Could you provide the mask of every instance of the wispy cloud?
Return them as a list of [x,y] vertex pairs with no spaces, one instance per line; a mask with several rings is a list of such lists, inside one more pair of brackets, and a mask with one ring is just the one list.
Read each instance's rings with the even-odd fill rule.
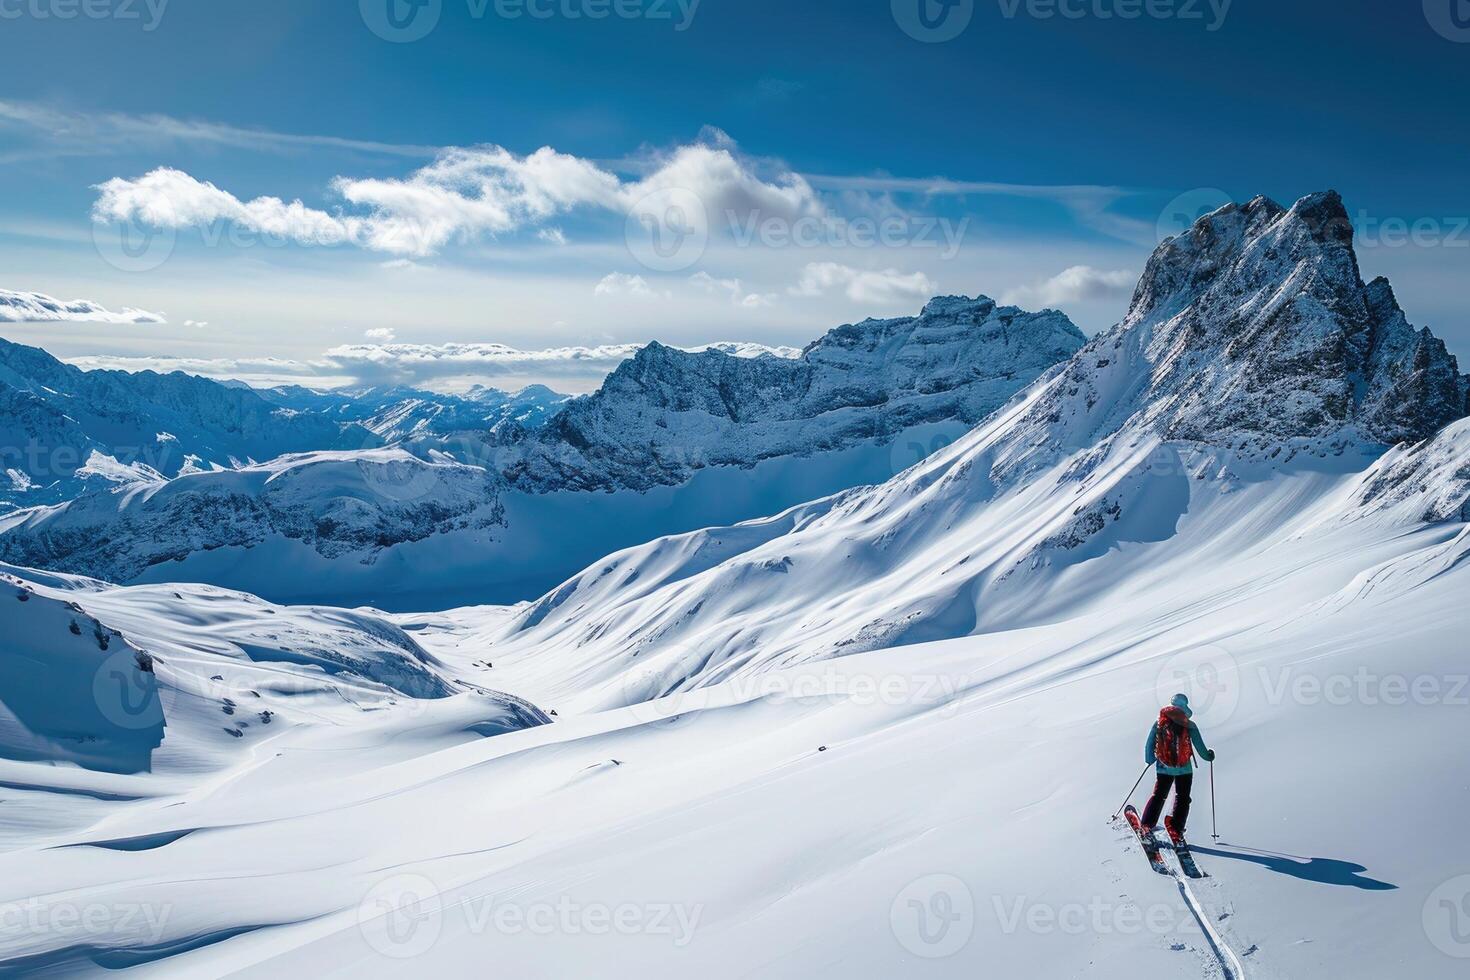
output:
[[44,294],[33,292],[22,292],[0,289],[0,322],[25,323],[50,322],[89,322],[123,324],[159,324],[167,322],[162,314],[130,308],[115,312],[88,300],[62,301]]
[[838,290],[852,301],[888,307],[896,302],[927,299],[938,292],[937,284],[922,272],[905,273],[897,269],[865,270],[834,262],[821,262],[807,264],[798,284],[790,290],[792,295],[804,297],[821,297]]
[[50,156],[101,156],[125,150],[153,149],[174,145],[198,145],[280,153],[314,149],[349,151],[378,156],[429,158],[440,152],[438,147],[387,143],[327,135],[293,134],[205,121],[180,119],[168,115],[82,112],[36,102],[0,100],[0,128],[30,139],[37,146],[0,154],[0,162]]
[[746,308],[755,308],[773,305],[776,298],[775,294],[750,292],[739,278],[715,278],[706,272],[700,271],[689,278],[693,285],[707,293],[728,296],[733,304]]
[[1010,290],[1002,296],[1003,302],[1030,308],[1053,307],[1079,302],[1112,299],[1129,295],[1137,282],[1137,275],[1129,270],[1106,271],[1083,265],[1071,267],[1046,280]]
[[921,178],[880,176],[807,175],[807,180],[818,190],[839,192],[849,195],[891,196],[895,194],[916,195],[924,198],[976,196],[1007,197],[1054,202],[1067,210],[1080,225],[1126,242],[1149,245],[1155,244],[1156,233],[1154,224],[1125,216],[1114,211],[1114,205],[1140,192],[1136,189],[1112,185],[1037,185],[990,181],[959,180],[943,177]]
[[[332,386],[352,383],[460,388],[474,382],[516,388],[535,381],[576,391],[594,388],[622,363],[635,355],[645,345],[625,344],[522,350],[499,344],[448,344],[436,345],[381,343],[338,346],[309,361],[274,358],[191,358],[160,356],[94,356],[67,358],[68,362],[85,369],[181,371],[211,378],[241,380],[258,385],[297,383]],[[743,342],[721,342],[682,348],[691,352],[715,350],[739,357],[771,356],[794,359],[801,350]]]
[[643,276],[614,272],[604,277],[594,288],[594,295],[601,297],[612,297],[623,296],[644,299],[671,299],[671,294],[666,291],[655,291]]

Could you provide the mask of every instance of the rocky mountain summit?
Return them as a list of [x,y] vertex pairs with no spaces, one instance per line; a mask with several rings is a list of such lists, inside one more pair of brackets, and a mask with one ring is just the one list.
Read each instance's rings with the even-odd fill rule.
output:
[[1083,345],[1086,338],[1066,316],[1056,311],[1031,313],[982,297],[937,297],[916,317],[872,319],[835,328],[796,357],[739,357],[715,351],[692,353],[653,343],[619,367],[596,394],[572,403],[515,451],[502,468],[509,483],[528,491],[645,489],[682,483],[700,469],[723,466],[749,467],[762,460],[839,449],[863,440],[891,438],[906,428],[927,422],[952,421],[973,425]]
[[1039,463],[1126,430],[1219,447],[1251,448],[1271,454],[1285,441],[1388,445],[1425,439],[1470,411],[1470,380],[1460,374],[1456,359],[1430,331],[1411,327],[1385,279],[1363,282],[1353,247],[1353,230],[1339,195],[1331,191],[1306,196],[1288,209],[1264,197],[1226,206],[1202,218],[1185,234],[1164,241],[1151,256],[1124,320],[1092,340],[1028,406],[1015,431],[1012,466],[1022,454]]

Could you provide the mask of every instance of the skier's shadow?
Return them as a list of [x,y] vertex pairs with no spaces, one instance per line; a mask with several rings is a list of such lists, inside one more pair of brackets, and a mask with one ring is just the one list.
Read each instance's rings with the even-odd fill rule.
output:
[[1398,886],[1366,876],[1366,867],[1355,863],[1323,858],[1307,858],[1255,849],[1226,843],[1219,846],[1232,849],[1228,850],[1198,846],[1191,848],[1197,853],[1260,864],[1272,871],[1312,882],[1376,891],[1397,890]]

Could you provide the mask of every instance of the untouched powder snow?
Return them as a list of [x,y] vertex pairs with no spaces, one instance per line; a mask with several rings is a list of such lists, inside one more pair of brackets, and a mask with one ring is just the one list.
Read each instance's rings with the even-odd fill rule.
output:
[[[1465,597],[1470,586],[1470,434],[1459,376],[1379,304],[1317,219],[1332,199],[1317,195],[1285,210],[1265,201],[1217,212],[1190,233],[1209,252],[1185,276],[1152,265],[1129,319],[945,449],[883,484],[816,500],[765,519],[652,540],[599,561],[534,603],[412,614],[283,607],[210,587],[127,587],[9,567],[0,612],[22,639],[0,715],[0,915],[0,969],[65,975],[129,969],[142,976],[598,976],[1251,978],[1460,977],[1470,956],[1470,866],[1455,843],[1470,794],[1457,766],[1470,699]],[[1109,821],[1143,766],[1143,740],[1162,703],[1184,691],[1218,763],[1198,776],[1190,832],[1205,879],[1181,884],[1153,873],[1126,824]],[[92,712],[80,696],[115,650],[120,662],[100,675],[138,706],[139,729],[111,738],[106,683]],[[281,720],[244,729],[208,684],[211,677],[266,697]],[[1267,356],[1235,341],[1234,323],[1269,348],[1305,336],[1310,357]],[[1271,281],[1291,293],[1252,307]]]

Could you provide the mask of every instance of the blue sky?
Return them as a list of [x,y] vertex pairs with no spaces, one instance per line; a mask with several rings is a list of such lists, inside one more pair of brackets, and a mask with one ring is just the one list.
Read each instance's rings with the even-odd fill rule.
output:
[[[1364,274],[1390,274],[1413,322],[1432,326],[1460,353],[1470,353],[1462,287],[1469,262],[1470,1],[1347,2],[1322,0],[960,0],[944,21],[938,0],[922,0],[944,41],[916,26],[920,0],[412,0],[251,0],[0,0],[0,241],[1,286],[163,313],[168,323],[7,325],[4,335],[97,363],[177,365],[259,379],[300,375],[457,383],[454,351],[476,343],[521,348],[731,340],[800,345],[841,321],[916,311],[929,292],[984,293],[1027,306],[1059,306],[1090,332],[1116,321],[1152,245],[1185,213],[1261,193],[1286,201],[1327,186],[1341,190],[1360,228]],[[121,234],[153,234],[154,252],[119,253]],[[663,256],[637,236],[657,233],[691,248]],[[502,383],[550,379],[535,368],[507,367]],[[391,1],[405,32],[389,27]]]

